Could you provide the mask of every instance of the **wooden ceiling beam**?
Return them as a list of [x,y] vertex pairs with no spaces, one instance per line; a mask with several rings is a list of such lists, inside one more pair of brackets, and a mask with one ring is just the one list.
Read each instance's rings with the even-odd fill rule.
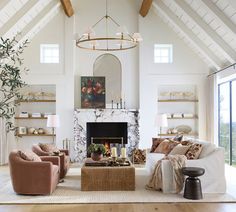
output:
[[61,3],[63,7],[65,14],[69,17],[71,17],[74,13],[73,6],[72,8],[71,0],[61,0]]
[[143,0],[142,5],[139,12],[142,17],[145,17],[148,13],[151,7],[153,0]]

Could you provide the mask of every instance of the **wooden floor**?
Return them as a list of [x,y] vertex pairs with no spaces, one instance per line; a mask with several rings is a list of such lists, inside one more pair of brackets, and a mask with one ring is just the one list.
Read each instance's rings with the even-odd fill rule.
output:
[[152,203],[148,204],[144,204],[140,203],[141,204],[68,204],[46,205],[0,205],[0,212],[13,212],[11,211],[18,212],[50,212],[54,211],[59,212],[89,212],[119,212],[117,211],[126,212],[236,212],[236,203],[160,203],[156,204]]

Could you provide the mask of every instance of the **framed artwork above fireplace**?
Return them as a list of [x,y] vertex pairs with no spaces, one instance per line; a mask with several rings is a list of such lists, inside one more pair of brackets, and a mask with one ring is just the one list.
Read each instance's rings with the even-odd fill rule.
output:
[[81,108],[105,108],[106,103],[105,102],[105,95],[106,97],[105,88],[105,77],[96,77],[86,76],[82,76],[81,79]]

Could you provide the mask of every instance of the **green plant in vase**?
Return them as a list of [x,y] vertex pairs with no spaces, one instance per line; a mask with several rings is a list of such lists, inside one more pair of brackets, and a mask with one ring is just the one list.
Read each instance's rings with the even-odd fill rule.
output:
[[91,154],[91,158],[96,161],[98,161],[102,159],[103,155],[106,152],[105,147],[103,144],[98,144],[92,143],[88,148],[88,153]]

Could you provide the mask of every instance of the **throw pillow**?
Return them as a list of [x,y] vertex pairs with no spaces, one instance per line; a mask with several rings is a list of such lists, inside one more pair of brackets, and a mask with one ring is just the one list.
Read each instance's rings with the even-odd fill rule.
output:
[[191,146],[185,146],[181,144],[177,144],[179,145],[175,146],[169,154],[170,155],[185,155],[188,150],[190,147]]
[[194,143],[188,140],[184,140],[184,141],[179,142],[183,145],[190,146]]
[[169,140],[165,139],[167,140],[162,141],[155,150],[154,152],[157,153],[162,153],[167,155],[168,154],[169,154],[174,147],[180,143],[176,141]]
[[18,152],[21,158],[28,161],[40,162],[42,161],[40,157],[36,154],[33,152],[29,150],[25,151],[21,151],[19,150]]
[[152,146],[150,151],[151,153],[155,151],[155,150],[161,142],[165,140],[164,138],[152,138]]
[[183,137],[183,134],[178,134],[180,135],[176,135],[173,139],[175,141],[182,141]]
[[185,155],[186,155],[187,159],[191,160],[194,159],[198,159],[203,147],[202,144],[195,143],[191,145],[189,149]]
[[44,144],[40,143],[39,145],[42,150],[49,153],[59,152],[59,149],[53,144]]

